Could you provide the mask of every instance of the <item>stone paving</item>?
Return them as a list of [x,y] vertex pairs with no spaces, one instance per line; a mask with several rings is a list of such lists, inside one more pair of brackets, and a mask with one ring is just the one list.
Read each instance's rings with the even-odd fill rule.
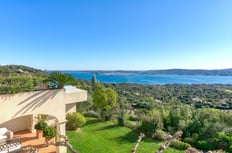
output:
[[[16,138],[20,138],[22,145],[24,149],[23,153],[24,152],[27,153],[29,149],[33,148],[38,151],[37,153],[56,153],[56,147],[52,145],[46,146],[45,143],[45,138],[42,138],[38,139],[36,135],[36,133],[32,133],[27,130],[22,131],[16,132],[14,134],[15,139]],[[35,152],[36,153],[36,150]]]

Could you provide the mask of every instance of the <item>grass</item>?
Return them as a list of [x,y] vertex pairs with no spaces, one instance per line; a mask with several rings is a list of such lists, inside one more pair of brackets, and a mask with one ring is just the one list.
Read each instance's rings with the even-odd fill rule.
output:
[[[138,137],[138,135],[127,128],[118,126],[111,122],[101,122],[95,119],[90,119],[90,117],[87,121],[86,125],[79,131],[67,131],[67,134],[70,142],[76,150],[80,153],[130,153],[132,148],[134,145]],[[158,141],[155,141],[151,139],[145,138],[140,144],[138,148],[137,153],[154,153],[159,147],[162,142]],[[183,151],[179,151],[169,148],[169,152],[164,152],[167,153],[183,153]]]

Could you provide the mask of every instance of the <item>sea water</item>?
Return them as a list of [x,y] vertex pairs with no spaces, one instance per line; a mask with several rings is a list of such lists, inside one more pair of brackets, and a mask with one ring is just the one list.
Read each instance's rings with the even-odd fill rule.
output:
[[75,71],[61,71],[70,74],[77,79],[80,79],[91,80],[93,75],[95,74],[98,81],[102,83],[126,83],[147,84],[161,84],[159,85],[168,84],[232,84],[232,76],[209,76],[189,75],[157,75],[137,74],[124,74],[104,73],[89,72]]

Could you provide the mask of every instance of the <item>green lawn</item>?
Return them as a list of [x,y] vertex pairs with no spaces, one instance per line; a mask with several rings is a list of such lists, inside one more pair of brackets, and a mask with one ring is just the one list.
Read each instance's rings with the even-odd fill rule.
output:
[[[95,119],[88,119],[86,125],[79,131],[67,131],[68,139],[69,137],[70,142],[76,150],[80,153],[130,153],[132,148],[134,145],[137,139],[138,135],[132,132],[130,129],[123,127],[118,126],[111,122],[101,122]],[[162,142],[160,142],[145,138],[139,145],[137,153],[154,153],[158,148]],[[170,148],[169,147],[168,152],[183,153],[183,151],[177,151]]]

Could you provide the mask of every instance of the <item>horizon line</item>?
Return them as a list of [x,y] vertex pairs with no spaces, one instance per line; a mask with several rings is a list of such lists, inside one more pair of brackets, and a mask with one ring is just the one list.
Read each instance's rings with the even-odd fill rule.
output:
[[102,69],[95,70],[91,69],[84,69],[80,70],[76,69],[47,69],[44,71],[155,71],[170,70],[207,70],[211,71],[216,70],[229,70],[231,69],[232,71],[232,68],[226,68],[210,69],[205,69],[189,68],[168,68],[166,69],[155,69],[139,70],[135,70],[117,69],[113,70],[107,69],[108,70]]

